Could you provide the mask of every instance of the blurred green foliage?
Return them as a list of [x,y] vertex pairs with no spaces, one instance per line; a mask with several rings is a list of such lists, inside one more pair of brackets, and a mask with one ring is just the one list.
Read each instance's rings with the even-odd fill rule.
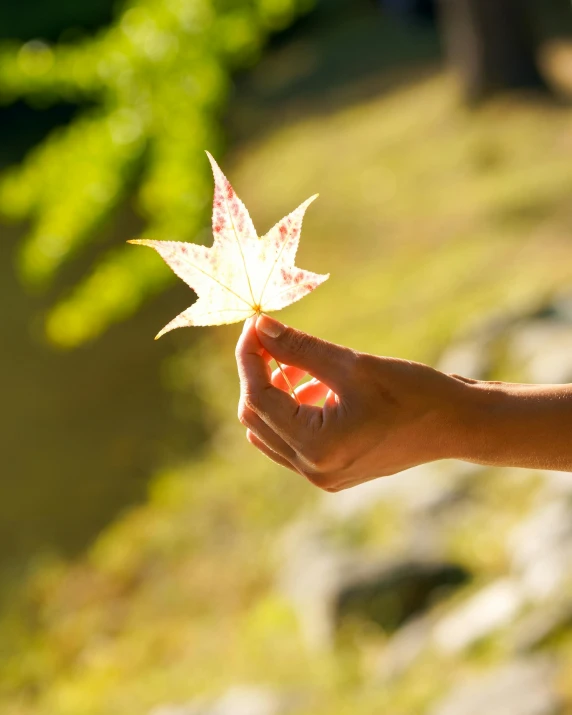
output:
[[[200,332],[191,349],[180,349],[169,369],[172,381],[193,387],[208,411],[213,435],[208,449],[188,464],[165,470],[152,482],[148,502],[124,514],[73,564],[62,560],[33,564],[31,577],[0,617],[0,714],[13,715],[142,715],[161,703],[183,703],[198,696],[217,696],[235,683],[261,683],[304,696],[296,715],[417,715],[458,680],[506,657],[508,640],[502,632],[480,648],[451,659],[425,649],[402,676],[386,684],[377,669],[387,644],[384,632],[357,628],[333,649],[317,654],[305,647],[293,606],[279,590],[283,531],[294,519],[323,517],[321,493],[251,450],[236,419],[237,384],[231,351],[240,327]],[[274,103],[266,115],[251,109],[260,130],[234,163],[231,178],[261,227],[270,224],[317,189],[322,197],[307,218],[299,262],[311,270],[330,271],[333,278],[307,299],[288,308],[283,319],[303,330],[371,352],[432,362],[453,335],[490,316],[528,310],[572,281],[570,234],[572,177],[570,108],[501,99],[472,116],[459,107],[454,87],[447,78],[422,74],[390,88],[374,76],[375,93],[331,105],[318,96],[297,115]],[[190,233],[188,202],[161,185],[158,172],[184,171],[181,194],[189,184],[190,166],[202,180],[205,204],[212,187],[200,145],[190,162],[177,163],[177,141],[148,128],[132,137],[139,104],[116,106],[108,88],[65,94],[62,78],[60,96],[97,99],[99,107],[37,151],[26,167],[5,178],[3,193],[14,192],[10,206],[15,217],[33,216],[38,226],[48,194],[60,198],[53,176],[89,196],[82,171],[97,185],[92,162],[111,145],[116,153],[97,177],[115,176],[116,206],[139,176],[139,203],[152,226]],[[444,526],[444,550],[474,574],[477,585],[499,578],[506,570],[506,537],[530,506],[540,485],[536,474],[481,472],[467,509]],[[388,555],[404,541],[408,517],[398,499],[352,521],[325,523],[338,542]],[[106,258],[114,283],[100,267],[95,304],[114,305],[114,290],[133,293],[133,307],[162,279],[160,261],[134,267],[148,252],[135,250]],[[68,180],[67,154],[56,152],[59,142],[81,147],[85,166]],[[45,75],[29,79],[34,102],[55,96],[41,90],[48,74],[56,86],[55,50]],[[301,62],[289,48],[279,59],[304,72],[314,56],[309,46],[298,42]],[[185,128],[175,105],[167,116],[156,106],[151,119]],[[64,258],[40,263],[36,281],[47,281],[62,264]],[[329,36],[337,51],[356,52],[344,33],[335,29]],[[560,644],[564,672],[572,673],[572,636]],[[261,84],[276,70],[276,62],[253,70]],[[68,252],[80,249],[99,226],[94,222]],[[125,140],[105,143],[103,126]],[[222,105],[214,103],[201,116],[217,117]],[[139,89],[163,95],[167,88],[150,84]],[[62,493],[65,508],[81,508]],[[387,47],[392,37],[378,35],[380,43]],[[76,331],[85,330],[80,310]],[[364,27],[353,35],[363,43]],[[192,132],[180,149],[191,146]]]
[[[194,385],[208,412],[213,434],[208,450],[187,464],[164,471],[152,482],[148,502],[126,513],[99,536],[92,549],[74,563],[36,564],[28,583],[0,617],[0,714],[9,715],[142,715],[161,703],[181,703],[206,695],[214,698],[236,683],[261,683],[305,696],[295,715],[418,715],[458,680],[506,658],[509,640],[502,631],[479,647],[451,658],[426,649],[403,675],[385,684],[377,669],[388,639],[381,630],[355,627],[335,648],[318,653],[306,648],[292,602],[279,589],[284,529],[297,518],[321,520],[337,543],[388,555],[405,543],[409,518],[398,498],[341,523],[321,508],[325,496],[301,479],[260,456],[247,444],[235,414],[238,391],[232,349],[241,326],[202,332],[190,350],[182,347],[171,368],[179,383]],[[331,270],[332,278],[306,299],[288,307],[283,319],[303,330],[370,352],[432,362],[453,335],[490,316],[528,310],[572,281],[570,240],[572,167],[566,148],[570,145],[570,109],[501,99],[474,115],[460,109],[452,83],[437,75],[325,113],[307,111],[256,137],[233,165],[232,179],[260,225],[267,225],[318,188],[322,197],[307,217],[299,262],[312,270]],[[444,552],[476,577],[445,610],[507,572],[507,537],[531,506],[541,485],[537,474],[482,471],[460,516],[444,523]],[[572,635],[560,645],[564,671],[572,673]]]
[[[6,171],[0,179],[0,213],[7,219],[30,221],[31,227],[18,258],[21,274],[30,284],[43,286],[50,282],[60,268],[99,236],[102,227],[120,205],[136,191],[136,209],[146,222],[144,236],[172,240],[200,240],[211,187],[204,150],[220,153],[222,142],[219,118],[229,90],[231,71],[255,63],[269,33],[286,27],[297,15],[311,8],[312,0],[137,0],[127,3],[110,26],[91,38],[51,45],[39,40],[5,44],[0,51],[0,101],[5,104],[23,98],[38,109],[59,101],[88,105],[79,117],[67,127],[57,129],[27,156],[22,164]],[[54,306],[46,319],[47,336],[59,345],[72,347],[98,335],[110,323],[133,313],[144,299],[164,288],[173,275],[151,255],[124,245],[101,249],[90,273]]]

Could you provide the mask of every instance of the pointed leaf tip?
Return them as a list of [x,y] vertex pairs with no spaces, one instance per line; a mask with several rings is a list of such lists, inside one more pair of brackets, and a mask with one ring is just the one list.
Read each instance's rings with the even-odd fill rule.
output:
[[222,175],[222,171],[220,168],[218,164],[212,155],[208,150],[205,150],[205,152],[211,165],[214,174],[217,171],[221,173]]
[[210,152],[205,150],[214,175],[215,193],[213,204],[213,222],[214,244],[210,247],[175,241],[165,241],[142,238],[129,239],[128,243],[154,248],[172,270],[197,293],[198,301],[174,319],[155,336],[155,341],[175,328],[193,325],[218,325],[243,321],[246,316],[264,310],[278,310],[302,298],[329,277],[298,269],[294,264],[305,208],[320,196],[316,193],[275,225],[262,240],[258,237],[247,210]]

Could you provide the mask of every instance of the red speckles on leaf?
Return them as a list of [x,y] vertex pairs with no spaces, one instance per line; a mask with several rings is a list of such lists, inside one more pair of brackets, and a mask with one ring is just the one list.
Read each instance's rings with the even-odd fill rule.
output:
[[191,325],[214,325],[241,321],[257,312],[278,310],[303,297],[327,278],[299,269],[295,266],[295,258],[304,212],[315,197],[309,199],[284,218],[264,236],[259,238],[247,210],[212,157],[209,155],[215,180],[212,226],[215,239],[212,247],[168,241],[139,240],[134,242],[153,247],[180,277],[198,294],[198,300],[166,326],[159,335],[175,328]]

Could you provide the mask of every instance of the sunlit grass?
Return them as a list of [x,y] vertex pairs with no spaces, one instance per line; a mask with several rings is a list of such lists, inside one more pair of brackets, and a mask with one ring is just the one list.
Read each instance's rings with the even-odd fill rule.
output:
[[449,337],[488,314],[535,304],[570,281],[572,270],[570,242],[572,169],[566,150],[572,141],[569,110],[505,100],[472,114],[459,107],[451,81],[439,75],[329,116],[303,117],[260,142],[254,142],[240,151],[233,179],[262,227],[272,222],[307,194],[320,191],[320,198],[307,214],[299,264],[331,273],[331,279],[310,298],[280,314],[284,320],[329,339],[352,344],[361,349],[430,360]]
[[[502,100],[473,115],[459,108],[451,80],[437,76],[327,115],[303,115],[234,152],[226,170],[260,228],[268,226],[317,190],[321,195],[305,222],[298,265],[332,275],[330,280],[309,297],[276,316],[297,327],[364,350],[433,362],[450,337],[492,314],[530,309],[571,281],[572,165],[566,151],[572,144],[570,110]],[[275,683],[306,695],[299,715],[390,712],[394,715],[418,714],[458,674],[472,669],[470,658],[445,667],[436,656],[424,655],[413,670],[389,687],[380,687],[370,671],[367,640],[317,656],[305,648],[293,611],[275,588],[275,537],[284,525],[316,500],[316,490],[292,474],[276,468],[247,446],[235,418],[237,390],[232,348],[240,327],[206,331],[188,361],[218,426],[209,452],[194,464],[174,470],[155,481],[149,504],[126,516],[100,538],[85,562],[31,590],[39,629],[25,656],[15,656],[4,683],[8,712],[23,715],[139,715],[158,702],[182,701],[204,692],[216,693],[238,680]],[[534,484],[509,485],[511,508],[506,512],[507,483],[491,478],[479,505],[453,533],[451,553],[486,580],[504,567],[503,540],[534,493]],[[380,545],[391,542],[390,528],[399,529],[401,516],[382,506],[371,517],[387,521],[337,535],[349,545]],[[484,522],[495,527],[479,540],[474,536]]]

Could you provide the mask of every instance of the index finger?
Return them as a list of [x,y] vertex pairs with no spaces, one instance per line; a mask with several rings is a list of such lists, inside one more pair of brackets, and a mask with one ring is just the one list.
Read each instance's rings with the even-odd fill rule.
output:
[[[306,411],[314,408],[304,405],[305,410],[302,416],[299,404],[287,393],[272,385],[269,363],[272,358],[265,350],[259,340],[255,326],[255,319],[250,319],[245,325],[237,345],[236,356],[241,386],[241,401],[245,407],[253,411],[291,447],[297,451],[302,450],[308,438],[308,423]],[[321,408],[315,408],[318,412]]]
[[250,387],[259,389],[270,383],[270,372],[269,363],[272,358],[259,341],[255,327],[255,317],[246,320],[235,351],[241,389],[241,394],[248,393]]

